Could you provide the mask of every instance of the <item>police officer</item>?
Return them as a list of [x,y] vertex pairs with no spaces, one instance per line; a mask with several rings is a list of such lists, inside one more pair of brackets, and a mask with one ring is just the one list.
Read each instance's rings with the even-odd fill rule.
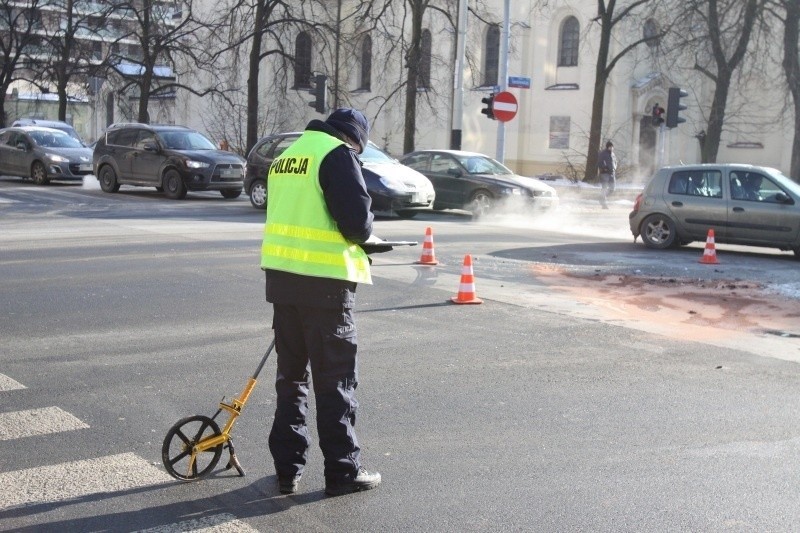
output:
[[372,233],[371,199],[368,194],[357,155],[363,151],[368,140],[369,125],[365,116],[354,108],[336,109],[325,121],[312,120],[298,140],[291,145],[271,164],[268,176],[268,203],[261,265],[266,274],[266,299],[274,305],[273,326],[275,334],[277,358],[277,405],[269,442],[281,494],[294,493],[305,467],[310,443],[306,422],[310,373],[313,377],[319,442],[324,458],[325,494],[336,495],[375,488],[381,481],[381,474],[369,472],[362,467],[359,444],[354,429],[358,404],[354,395],[358,382],[356,329],[353,314],[357,283],[371,283],[369,259],[362,246]]

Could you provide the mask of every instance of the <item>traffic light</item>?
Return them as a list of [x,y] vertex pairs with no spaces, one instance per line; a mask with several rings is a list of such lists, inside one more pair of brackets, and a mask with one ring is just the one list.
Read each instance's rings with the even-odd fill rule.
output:
[[494,120],[495,118],[493,110],[494,92],[487,97],[481,98],[481,102],[487,105],[485,108],[481,110],[481,113],[486,115],[489,118]]
[[683,117],[680,116],[680,112],[688,108],[680,103],[681,98],[688,96],[688,92],[676,87],[670,87],[668,93],[668,104],[666,122],[666,126],[669,128],[677,127],[677,125],[686,121]]
[[312,87],[309,93],[315,98],[308,104],[312,107],[319,113],[325,114],[327,110],[327,76],[323,74],[316,74],[312,82]]

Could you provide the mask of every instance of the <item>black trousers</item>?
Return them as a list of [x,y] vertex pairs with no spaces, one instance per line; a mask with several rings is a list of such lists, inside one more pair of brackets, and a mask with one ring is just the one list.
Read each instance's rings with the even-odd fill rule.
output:
[[273,327],[275,331],[277,359],[277,376],[276,381],[277,403],[274,421],[269,437],[269,446],[278,476],[293,476],[302,473],[306,463],[310,441],[306,420],[308,408],[309,378],[313,384],[317,414],[316,419],[319,442],[324,458],[325,480],[343,480],[353,477],[360,467],[360,449],[354,430],[358,405],[354,395],[358,380],[356,331],[352,310],[348,308],[330,309],[274,303]]

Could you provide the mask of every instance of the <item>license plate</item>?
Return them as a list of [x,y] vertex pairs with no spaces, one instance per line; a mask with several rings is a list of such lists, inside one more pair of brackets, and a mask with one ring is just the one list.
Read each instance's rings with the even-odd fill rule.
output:
[[92,170],[92,165],[90,164],[80,164],[79,169],[81,171],[91,172]]
[[221,169],[220,172],[220,176],[226,178],[228,178],[241,177],[242,173],[240,169]]
[[422,194],[420,193],[413,193],[411,196],[411,202],[414,203],[420,203],[423,201],[422,198]]

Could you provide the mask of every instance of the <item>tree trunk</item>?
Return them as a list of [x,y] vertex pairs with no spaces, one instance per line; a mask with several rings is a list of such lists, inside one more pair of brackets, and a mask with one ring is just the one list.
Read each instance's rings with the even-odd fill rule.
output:
[[139,99],[138,114],[137,121],[141,123],[149,123],[150,121],[148,110],[149,99],[153,78],[153,68],[149,63],[142,74],[140,89],[141,91]]
[[263,37],[264,0],[260,0],[256,3],[255,26],[253,30],[253,40],[248,60],[249,74],[247,81],[247,108],[246,131],[246,148],[245,153],[249,153],[258,140],[259,82],[260,63]]
[[417,87],[418,83],[420,56],[420,45],[422,30],[422,19],[424,8],[422,2],[411,2],[412,14],[412,30],[410,46],[407,59],[408,67],[408,73],[406,89],[406,99],[404,129],[404,149],[403,153],[408,153],[414,151],[415,143]]
[[718,154],[725,117],[726,105],[730,88],[731,78],[732,73],[725,71],[717,74],[717,78],[714,95],[710,111],[706,132],[705,142],[703,143],[701,153],[701,163],[716,163]]
[[613,12],[606,11],[601,17],[601,33],[595,72],[595,84],[594,89],[586,166],[584,173],[584,181],[592,182],[597,179],[597,160],[601,142],[605,92],[609,74],[607,68],[612,28],[612,21]]
[[789,89],[792,96],[794,107],[794,131],[790,167],[790,176],[796,181],[800,182],[800,47],[797,43],[800,39],[800,7],[796,0],[785,0],[786,17],[784,31],[784,52],[783,65]]

